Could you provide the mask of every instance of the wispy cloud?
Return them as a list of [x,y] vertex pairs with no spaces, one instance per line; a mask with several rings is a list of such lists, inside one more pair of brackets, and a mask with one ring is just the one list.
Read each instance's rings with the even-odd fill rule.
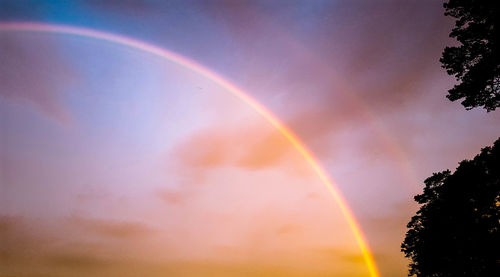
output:
[[78,216],[72,216],[67,219],[67,223],[85,232],[92,233],[95,235],[101,236],[105,238],[118,239],[125,239],[140,238],[147,235],[151,235],[154,231],[153,229],[144,224],[135,222],[126,222],[114,221],[99,219],[86,218]]
[[215,128],[196,131],[173,148],[172,156],[183,165],[193,171],[213,168],[225,166],[234,166],[250,170],[256,170],[275,166],[283,162],[283,158],[293,147],[282,134],[275,130],[249,123],[236,129],[227,129]]
[[71,121],[71,116],[69,111],[64,106],[63,99],[64,95],[68,90],[71,84],[77,80],[77,75],[70,64],[57,53],[57,43],[47,37],[32,36],[5,32],[0,34],[0,56],[2,61],[0,64],[0,82],[2,86],[0,90],[0,95],[16,101],[25,101],[32,104],[46,115],[62,123],[67,123]]

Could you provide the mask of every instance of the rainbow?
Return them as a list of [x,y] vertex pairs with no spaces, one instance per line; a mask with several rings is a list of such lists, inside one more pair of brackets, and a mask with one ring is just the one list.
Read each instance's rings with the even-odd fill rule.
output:
[[320,165],[317,159],[301,140],[272,113],[241,89],[220,75],[214,72],[190,59],[173,52],[151,44],[128,37],[85,28],[63,25],[59,25],[29,22],[0,22],[0,31],[8,31],[37,32],[63,34],[87,37],[110,42],[134,48],[154,55],[189,69],[213,81],[228,91],[241,100],[262,116],[284,136],[300,153],[320,178],[331,195],[339,206],[352,231],[363,256],[366,265],[371,277],[380,277],[373,256],[370,250],[365,237],[360,228],[360,227],[346,201],[332,180]]

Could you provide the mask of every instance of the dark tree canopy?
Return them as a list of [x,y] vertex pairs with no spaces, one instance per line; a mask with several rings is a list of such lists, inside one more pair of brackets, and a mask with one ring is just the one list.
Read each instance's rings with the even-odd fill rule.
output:
[[462,104],[467,110],[476,107],[482,107],[489,111],[493,111],[500,106],[500,23],[500,1],[496,0],[452,0],[444,4],[445,15],[453,17],[457,19],[450,36],[458,40],[460,46],[446,47],[440,60],[443,66],[449,74],[455,76],[459,83],[449,90],[447,98],[453,101],[464,98]]
[[406,257],[410,259],[409,276],[415,275],[419,277],[470,276],[486,277],[500,276],[500,139],[495,142],[494,147],[486,147],[472,160],[463,160],[453,174],[449,170],[437,173],[425,180],[425,187],[422,194],[415,196],[415,201],[422,205],[420,209],[407,225],[409,229],[401,246]]

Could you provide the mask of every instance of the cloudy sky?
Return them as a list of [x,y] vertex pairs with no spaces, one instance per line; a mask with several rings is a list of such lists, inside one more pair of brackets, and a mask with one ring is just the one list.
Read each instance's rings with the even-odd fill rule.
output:
[[0,182],[0,276],[371,276],[360,247],[345,215],[317,173],[296,147],[261,114],[214,79],[190,67],[123,43],[70,33],[13,28],[8,26],[60,26],[78,27],[131,39],[187,58],[232,83],[271,112],[307,146],[344,198],[365,236],[381,277],[405,276],[407,263],[399,249],[406,231],[405,225],[418,208],[411,198],[422,190],[423,180],[438,171],[455,168],[460,160],[472,158],[482,147],[490,145],[500,135],[500,114],[478,109],[467,111],[457,102],[450,102],[444,97],[455,81],[440,68],[439,58],[444,47],[455,42],[447,37],[454,22],[444,17],[441,1],[281,1],[0,1]]

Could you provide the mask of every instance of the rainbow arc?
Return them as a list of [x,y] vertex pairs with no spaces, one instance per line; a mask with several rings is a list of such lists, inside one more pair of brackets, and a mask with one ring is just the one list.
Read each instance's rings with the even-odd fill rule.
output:
[[225,78],[194,61],[190,59],[168,50],[148,43],[124,36],[109,33],[86,28],[63,25],[59,25],[29,22],[0,22],[0,31],[9,32],[38,32],[71,35],[86,37],[122,45],[143,51],[187,68],[211,80],[241,100],[263,117],[283,135],[295,148],[303,157],[316,173],[323,183],[332,197],[338,205],[350,228],[362,253],[367,268],[371,277],[380,277],[372,254],[362,231],[346,201],[331,178],[321,166],[318,160],[306,146],[294,133],[266,108],[241,89]]

